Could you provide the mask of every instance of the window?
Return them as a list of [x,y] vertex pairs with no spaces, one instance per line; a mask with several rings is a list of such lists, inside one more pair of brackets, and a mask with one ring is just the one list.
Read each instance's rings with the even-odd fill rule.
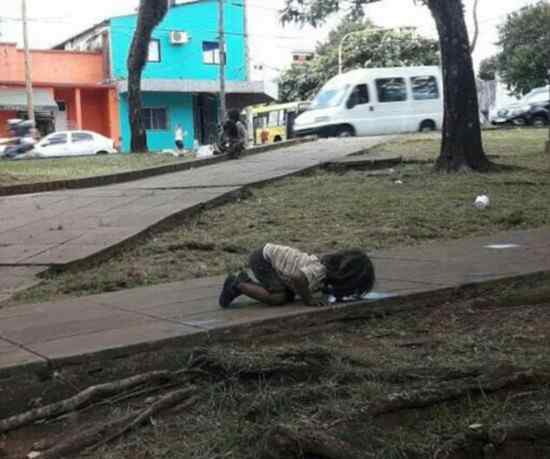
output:
[[160,44],[160,40],[156,39],[154,39],[149,42],[148,55],[147,61],[150,62],[161,62]]
[[72,135],[72,139],[73,143],[76,142],[81,142],[92,141],[94,140],[92,135],[87,133],[73,133]]
[[367,104],[370,102],[369,95],[368,86],[365,84],[360,84],[355,87],[349,97],[348,102],[348,108],[352,108],[356,106],[356,105]]
[[402,78],[387,78],[383,79],[377,79],[376,82],[378,97],[378,101],[382,103],[391,102],[398,102],[407,100],[407,92],[405,80]]
[[46,139],[47,145],[45,146],[66,144],[67,142],[67,134],[56,134]]
[[144,123],[146,130],[168,130],[167,115],[167,110],[164,108],[144,108],[142,112]]
[[283,126],[286,124],[285,117],[285,111],[281,110],[277,110],[269,113],[269,117],[268,126],[273,127]]
[[220,50],[219,43],[217,42],[204,41],[202,45],[203,49],[203,62],[206,64],[220,64]]
[[339,88],[335,88],[327,87],[322,88],[320,93],[315,97],[311,104],[310,109],[322,109],[334,107],[339,106],[343,100],[349,88],[349,85],[346,85]]
[[439,99],[439,90],[436,77],[431,76],[422,76],[420,77],[412,77],[411,82],[413,98],[415,100],[422,100]]

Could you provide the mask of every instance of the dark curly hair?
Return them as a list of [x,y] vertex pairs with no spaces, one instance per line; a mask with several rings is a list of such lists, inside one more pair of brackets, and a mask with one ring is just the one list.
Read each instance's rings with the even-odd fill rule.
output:
[[373,265],[369,257],[362,251],[358,249],[351,249],[325,255],[321,257],[321,261],[327,270],[326,283],[323,293],[333,295],[338,300],[350,296],[360,296],[365,294],[372,290],[375,280],[375,274]]

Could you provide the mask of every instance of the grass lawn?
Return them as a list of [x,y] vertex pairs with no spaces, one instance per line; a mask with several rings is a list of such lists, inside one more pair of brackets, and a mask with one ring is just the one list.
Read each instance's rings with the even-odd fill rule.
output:
[[14,185],[49,181],[81,178],[136,170],[173,163],[182,160],[175,158],[171,155],[157,154],[136,154],[126,155],[118,154],[112,155],[87,157],[10,161],[4,160],[0,161],[0,187]]
[[130,401],[120,394],[84,414],[74,414],[3,437],[6,458],[24,457],[38,440],[53,445],[87,429],[143,410],[165,393],[193,385],[194,402],[161,416],[155,416],[143,428],[100,449],[73,457],[96,459],[143,459],[147,458],[188,459],[366,459],[443,459],[534,459],[550,457],[550,389],[550,355],[547,351],[550,337],[550,292],[547,279],[538,283],[513,285],[505,292],[488,291],[475,299],[464,299],[434,308],[422,308],[365,321],[327,323],[316,327],[274,331],[261,338],[248,338],[242,342],[188,350],[190,356],[182,355],[183,369],[193,369],[193,381],[173,382],[160,389],[154,386],[131,389]]
[[[510,171],[484,175],[475,173],[450,175],[432,173],[432,164],[421,163],[403,164],[390,176],[367,176],[366,172],[354,171],[342,174],[320,171],[310,176],[289,178],[265,187],[253,189],[249,198],[204,212],[176,229],[155,236],[137,248],[90,269],[52,276],[41,285],[18,296],[15,302],[34,302],[186,279],[223,274],[244,264],[250,251],[269,241],[294,246],[313,253],[321,253],[337,248],[358,246],[367,250],[421,244],[430,242],[492,234],[501,231],[540,227],[550,223],[550,159],[542,154],[547,130],[523,130],[489,131],[484,134],[488,153],[495,156],[495,162],[519,167]],[[436,158],[439,142],[436,136],[417,135],[381,146],[376,150],[402,154],[407,160]],[[483,211],[475,209],[472,205],[476,195],[487,193],[491,199],[491,207]],[[395,184],[398,178],[404,183]]]

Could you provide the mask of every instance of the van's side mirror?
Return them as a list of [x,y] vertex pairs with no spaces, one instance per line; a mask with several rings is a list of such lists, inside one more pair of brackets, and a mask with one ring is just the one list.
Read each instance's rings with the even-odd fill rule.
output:
[[349,98],[346,104],[346,106],[348,109],[352,109],[357,105],[356,98],[353,94],[349,97]]

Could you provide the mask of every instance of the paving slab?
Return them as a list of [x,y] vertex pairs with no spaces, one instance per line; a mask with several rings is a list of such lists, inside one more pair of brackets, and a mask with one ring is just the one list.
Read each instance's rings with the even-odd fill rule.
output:
[[44,365],[48,364],[46,359],[24,349],[19,346],[0,338],[0,375],[4,372],[10,369],[20,367],[24,367],[28,365]]
[[198,169],[194,169],[121,184],[88,189],[70,190],[0,198],[0,212],[4,217],[0,223],[0,265],[65,265],[86,259],[136,236],[168,218],[237,191],[239,187],[269,180],[292,174],[332,159],[342,158],[349,154],[364,150],[383,141],[385,138],[357,138],[353,139],[328,139],[290,147]]
[[[277,308],[263,306],[242,298],[234,307],[222,310],[217,303],[223,277],[214,277],[72,299],[61,302],[18,306],[0,310],[0,368],[45,359],[49,362],[77,362],[106,356],[127,355],[140,349],[160,347],[175,340],[199,340],[205,336],[230,336],[235,327],[241,330],[268,321],[282,321],[321,313],[319,309],[306,307],[299,303]],[[352,307],[355,314],[359,309],[382,308],[388,299],[407,304],[409,298],[430,297],[468,285],[550,271],[550,246],[545,243],[549,228],[508,233],[492,237],[486,237],[377,252],[372,254],[378,279],[367,301],[361,304],[339,305],[333,308],[322,308],[322,314],[341,313]],[[497,249],[486,248],[493,243],[497,243]]]

